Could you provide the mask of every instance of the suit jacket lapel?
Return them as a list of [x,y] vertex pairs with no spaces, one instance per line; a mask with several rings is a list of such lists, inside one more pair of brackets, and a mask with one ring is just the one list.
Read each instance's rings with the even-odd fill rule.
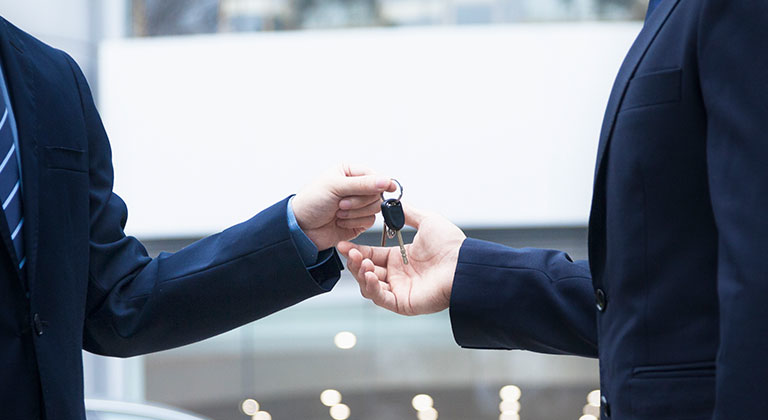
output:
[[611,139],[618,111],[626,92],[629,82],[651,43],[680,0],[667,0],[658,5],[650,16],[635,42],[631,48],[620,69],[611,94],[603,122],[598,150],[594,181],[597,184],[601,166],[607,146]]
[[39,218],[38,187],[39,180],[37,136],[37,115],[35,105],[35,84],[33,69],[25,52],[25,46],[21,39],[16,37],[10,24],[5,19],[0,19],[0,55],[4,64],[6,83],[8,87],[15,116],[18,132],[21,163],[24,221],[23,231],[25,245],[27,281],[31,289],[36,274]]

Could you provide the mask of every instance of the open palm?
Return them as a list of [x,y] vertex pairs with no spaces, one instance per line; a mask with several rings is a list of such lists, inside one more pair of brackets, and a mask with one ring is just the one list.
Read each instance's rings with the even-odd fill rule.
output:
[[348,259],[348,267],[359,283],[363,296],[370,299],[379,306],[403,315],[414,315],[438,312],[448,307],[460,247],[466,237],[460,229],[445,218],[435,214],[424,213],[410,207],[405,207],[406,225],[418,228],[413,244],[406,245],[409,264],[404,264],[398,247],[373,247],[356,245],[348,242],[339,243],[338,248]]

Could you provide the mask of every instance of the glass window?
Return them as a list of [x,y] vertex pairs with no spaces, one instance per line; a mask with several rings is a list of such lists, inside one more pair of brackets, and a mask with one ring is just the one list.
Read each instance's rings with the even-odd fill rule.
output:
[[[449,310],[429,316],[403,317],[381,309],[360,297],[357,284],[345,270],[341,280],[331,293],[304,302],[243,327],[202,342],[176,349],[145,356],[146,399],[179,407],[217,420],[246,420],[260,412],[253,420],[280,419],[324,420],[335,418],[381,420],[435,419],[448,420],[517,419],[516,414],[527,420],[575,419],[596,407],[588,405],[587,394],[598,387],[597,362],[589,359],[522,352],[469,350],[457,346],[452,335]],[[467,230],[469,236],[519,247],[524,246],[565,249],[576,259],[586,259],[586,228],[548,228],[544,229],[513,229]],[[373,245],[380,240],[380,232],[365,232],[359,240]],[[148,242],[150,253],[155,254],[161,249],[176,250],[167,243]],[[406,243],[412,240],[412,232],[405,232]]]
[[601,20],[634,20],[643,18],[648,0],[132,0],[133,32],[135,36],[153,36],[227,32],[241,32],[365,27],[382,27],[424,25],[469,25],[529,22]]

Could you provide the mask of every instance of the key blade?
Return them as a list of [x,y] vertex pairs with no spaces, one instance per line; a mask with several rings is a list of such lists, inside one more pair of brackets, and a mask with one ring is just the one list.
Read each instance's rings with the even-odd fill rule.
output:
[[397,233],[397,237],[401,254],[403,261],[404,265],[408,265],[408,260],[406,251],[404,243],[401,232],[398,229]]

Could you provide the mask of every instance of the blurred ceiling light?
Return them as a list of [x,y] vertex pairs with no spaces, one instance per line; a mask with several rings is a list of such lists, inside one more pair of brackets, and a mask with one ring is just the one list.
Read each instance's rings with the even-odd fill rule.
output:
[[519,414],[515,413],[503,413],[499,415],[499,420],[520,420],[520,418]]
[[272,420],[272,416],[268,412],[264,411],[260,411],[256,413],[256,414],[252,416],[252,420]]
[[355,347],[357,340],[356,336],[352,333],[347,331],[343,331],[338,333],[334,338],[334,343],[338,348],[346,350]]
[[599,420],[597,419],[599,418],[592,415],[588,414],[580,417],[579,420]]
[[330,408],[330,416],[335,420],[344,420],[348,419],[351,413],[350,409],[347,405],[343,404],[337,404]]
[[519,413],[521,406],[520,402],[516,400],[502,400],[499,406],[499,410],[503,413]]
[[253,399],[247,399],[242,402],[241,406],[241,410],[245,415],[252,416],[256,414],[259,411],[260,407],[259,403]]
[[521,396],[521,392],[520,388],[514,385],[508,385],[501,388],[499,394],[502,400],[518,400]]
[[599,389],[591,391],[588,395],[587,400],[588,404],[595,407],[599,407],[600,405],[601,396],[600,391]]
[[434,401],[432,397],[426,394],[419,394],[414,396],[412,400],[412,405],[415,410],[419,411],[423,411],[431,409],[434,405]]
[[331,407],[336,405],[340,403],[342,399],[341,393],[339,391],[332,389],[327,389],[322,392],[320,396],[321,402],[326,406]]
[[419,420],[437,420],[438,418],[438,414],[437,410],[432,407],[426,408],[428,409],[418,411],[417,418]]

